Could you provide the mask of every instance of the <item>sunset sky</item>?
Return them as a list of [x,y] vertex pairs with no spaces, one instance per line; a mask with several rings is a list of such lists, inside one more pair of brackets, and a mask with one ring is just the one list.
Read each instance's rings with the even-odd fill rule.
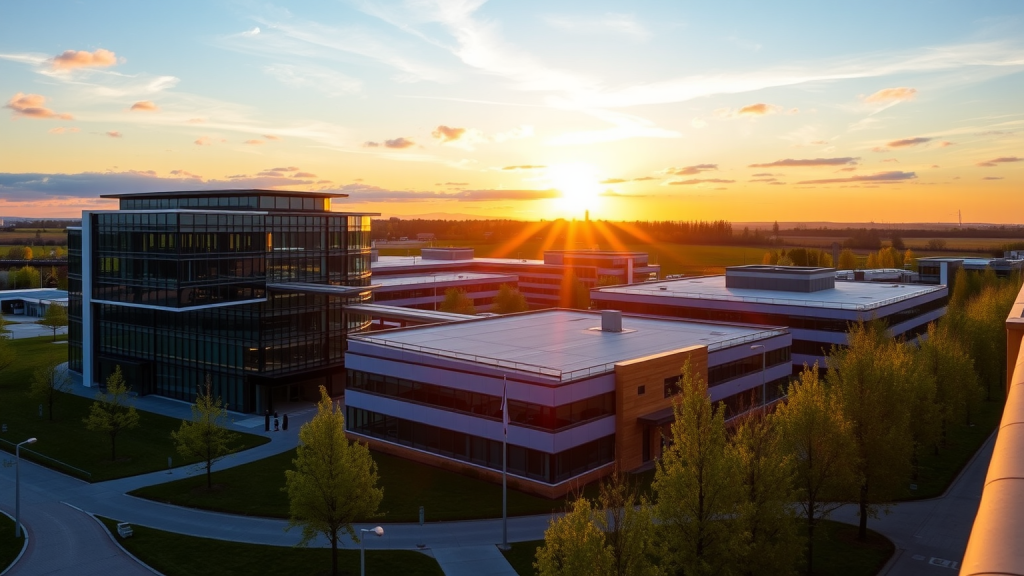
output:
[[522,219],[581,218],[662,220],[952,222],[962,209],[964,222],[1024,223],[1024,4],[1017,2],[916,2],[800,3],[448,1],[357,2],[304,3],[222,2],[5,2],[0,11],[0,216],[79,216],[83,209],[115,208],[102,193],[213,188],[269,188],[336,191],[351,194],[334,209],[408,215],[508,217]]

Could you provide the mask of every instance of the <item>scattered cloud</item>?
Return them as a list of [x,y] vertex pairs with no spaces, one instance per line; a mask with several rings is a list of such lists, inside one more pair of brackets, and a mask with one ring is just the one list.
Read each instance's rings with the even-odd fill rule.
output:
[[201,146],[207,146],[212,144],[213,142],[211,138],[206,136],[203,136],[194,141],[194,144]]
[[888,142],[886,146],[893,148],[912,147],[932,141],[934,138],[926,137],[914,137],[916,138],[901,139]]
[[514,165],[512,166],[505,166],[501,170],[510,171],[537,170],[546,168],[548,166],[542,165]]
[[98,49],[91,53],[84,50],[80,51],[68,50],[57,56],[51,60],[53,68],[60,70],[66,70],[91,67],[95,68],[112,66],[118,62],[114,52],[103,49]]
[[658,178],[650,176],[644,176],[646,177],[641,177],[633,178],[632,181],[644,181],[657,180]]
[[403,149],[411,147],[415,145],[415,142],[409,139],[402,137],[393,139],[385,140],[383,145],[388,148],[397,149]]
[[901,87],[895,88],[888,88],[880,90],[864,98],[864,102],[871,103],[882,103],[897,102],[913,100],[916,96],[917,90],[913,88]]
[[837,171],[840,172],[850,172],[855,171],[858,169],[855,165],[850,167],[841,168]]
[[46,97],[36,94],[26,94],[18,92],[9,100],[5,107],[11,109],[13,118],[53,119],[74,120],[70,114],[55,112],[45,106]]
[[1024,161],[1024,158],[1016,157],[1001,157],[982,162],[977,163],[977,166],[982,167],[994,167],[998,165],[998,164],[1020,162]]
[[775,178],[758,178],[754,179],[748,180],[748,182],[774,182],[778,180]]
[[266,142],[265,141],[258,139],[251,139],[243,142],[243,144],[248,145],[262,145]]
[[770,177],[777,176],[777,174],[769,173],[756,173],[751,175],[753,176],[751,177]]
[[718,170],[718,164],[697,164],[699,165],[686,166],[681,168],[671,167],[664,170],[661,173],[668,175],[674,175],[678,176],[685,175],[695,175],[707,171],[713,171]]
[[601,184],[618,184],[628,182],[628,180],[619,178],[609,178],[598,182]]
[[782,111],[782,107],[774,105],[762,103],[758,103],[742,107],[737,113],[740,116],[760,116],[778,113]]
[[797,182],[797,184],[826,184],[856,182],[875,182],[890,183],[914,179],[917,177],[915,172],[890,171],[868,175],[860,175],[843,178],[810,180]]
[[203,118],[190,118],[187,122],[187,123],[192,124],[202,124],[206,122],[207,121]]
[[202,180],[202,176],[183,170],[177,169],[175,170],[171,170],[170,173],[172,175],[191,179],[195,179]]
[[955,145],[955,143],[948,141],[942,141],[938,142],[938,147],[948,147],[954,145]]
[[276,167],[268,169],[268,170],[280,172],[294,172],[300,170],[300,167],[290,166],[285,167]]
[[984,177],[981,179],[986,180],[1001,180],[1005,178],[1001,177]]
[[363,147],[375,148],[380,146],[379,142],[367,141],[363,143]]
[[705,183],[734,183],[735,180],[720,179],[714,178],[716,179],[691,179],[680,181],[673,181],[667,183],[670,185],[693,185]]
[[899,160],[898,160],[894,158],[887,158],[889,159],[884,159],[880,162],[887,163],[899,163]]
[[761,167],[802,167],[825,166],[836,166],[856,164],[858,159],[854,157],[839,157],[836,158],[798,159],[790,159],[778,160],[770,163],[752,164],[748,166],[752,168]]
[[317,178],[317,175],[313,173],[307,172],[297,172],[292,175],[293,178]]
[[62,127],[56,127],[47,131],[52,134],[76,133],[81,130],[77,127],[72,127],[68,128]]
[[459,140],[466,132],[466,128],[454,128],[443,125],[439,125],[432,133],[432,136],[436,139],[440,140],[441,143],[453,142]]
[[282,138],[276,135],[264,134],[263,137],[264,138],[271,141],[278,141],[282,140]]
[[137,111],[154,112],[159,111],[159,108],[154,102],[147,100],[135,102],[130,108],[130,111]]
[[260,34],[261,31],[258,25],[251,30],[246,31],[241,33],[240,35],[246,37],[254,37]]
[[445,182],[444,185],[449,186],[467,186],[470,184],[467,182]]
[[112,131],[108,131],[105,133],[108,137],[117,138],[123,138],[123,134],[119,131],[113,130]]

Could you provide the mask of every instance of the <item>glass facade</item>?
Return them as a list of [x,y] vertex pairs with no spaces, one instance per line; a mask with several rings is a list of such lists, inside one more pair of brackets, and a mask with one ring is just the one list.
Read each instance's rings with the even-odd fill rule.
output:
[[[305,383],[324,384],[335,394],[343,379],[346,333],[367,327],[369,317],[344,312],[344,304],[370,301],[370,273],[370,217],[365,215],[330,213],[330,196],[264,191],[147,194],[119,198],[122,211],[87,214],[92,252],[84,255],[82,231],[72,230],[69,235],[69,359],[72,370],[85,370],[82,342],[88,338],[93,344],[93,381],[102,383],[119,364],[134,390],[192,402],[199,386],[209,377],[215,390],[233,410],[249,412],[269,410],[280,389]],[[92,326],[83,325],[83,305],[92,307]],[[83,282],[91,282],[92,302],[83,302]],[[305,285],[346,287],[350,289],[309,289]]]

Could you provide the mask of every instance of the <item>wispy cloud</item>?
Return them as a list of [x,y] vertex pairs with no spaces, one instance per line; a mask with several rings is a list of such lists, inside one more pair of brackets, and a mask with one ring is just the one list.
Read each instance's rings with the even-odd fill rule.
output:
[[682,167],[671,167],[661,171],[662,174],[671,175],[695,175],[707,171],[713,171],[718,170],[718,165],[706,163],[707,164],[701,164]]
[[571,33],[606,36],[615,35],[630,37],[637,39],[646,39],[650,34],[645,27],[638,23],[633,14],[609,13],[597,17],[574,15],[547,15],[542,17],[545,24],[552,28]]
[[507,171],[516,171],[535,170],[539,170],[547,167],[544,165],[512,165],[503,167],[502,170]]
[[863,98],[864,102],[869,103],[882,103],[897,102],[913,100],[917,94],[916,88],[902,87],[890,88],[882,89],[868,96]]
[[927,137],[914,137],[916,138],[901,139],[888,142],[887,146],[891,148],[895,148],[912,147],[932,141],[934,139]]
[[331,96],[340,96],[361,92],[363,85],[362,81],[332,69],[307,63],[297,64],[274,63],[264,66],[264,72],[282,83],[295,88],[313,89]]
[[449,127],[444,125],[439,125],[432,133],[433,137],[443,143],[453,142],[458,140],[466,134],[466,128]]
[[977,163],[977,166],[984,167],[994,167],[1000,164],[1007,163],[1011,163],[1020,162],[1024,161],[1024,158],[1016,157],[1001,157]]
[[68,128],[61,126],[63,127],[56,127],[48,130],[48,133],[54,134],[75,133],[79,132],[81,130],[77,127],[72,127]]
[[834,183],[867,182],[890,183],[915,179],[917,177],[915,172],[890,171],[868,175],[861,175],[844,178],[821,179],[802,181],[796,183],[798,184],[830,184]]
[[668,182],[669,185],[693,185],[705,183],[734,183],[736,180],[720,179],[687,179],[689,180],[675,181]]
[[838,157],[835,158],[797,159],[789,159],[779,160],[769,163],[751,164],[747,167],[755,168],[766,167],[803,167],[826,166],[838,166],[856,164],[858,159],[854,157]]
[[9,100],[5,107],[12,110],[12,118],[53,119],[73,120],[72,115],[65,113],[57,113],[45,106],[46,97],[36,94],[26,94],[18,92]]
[[113,131],[108,131],[104,133],[109,137],[114,138],[118,138],[118,139],[123,137],[123,135],[120,131],[112,130]]

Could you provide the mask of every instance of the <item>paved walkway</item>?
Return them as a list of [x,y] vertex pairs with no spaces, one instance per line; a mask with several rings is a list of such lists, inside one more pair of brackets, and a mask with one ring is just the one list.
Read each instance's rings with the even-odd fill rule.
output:
[[[115,561],[109,538],[95,525],[81,525],[83,514],[59,502],[69,503],[90,513],[173,532],[209,538],[290,547],[301,539],[297,530],[288,531],[284,520],[221,514],[166,505],[128,496],[127,491],[176,479],[195,472],[194,466],[95,484],[89,484],[32,463],[22,462],[22,512],[24,521],[34,539],[33,550],[17,565],[22,574],[61,573],[58,568],[50,568],[56,557],[68,557],[64,537],[82,539],[73,549],[76,565],[89,567]],[[886,576],[929,574],[951,574],[962,558],[977,507],[993,444],[991,437],[942,498],[892,505],[890,514],[869,521],[869,526],[890,538],[896,545],[897,553],[883,571]],[[502,527],[500,518],[487,520],[417,524],[384,524],[384,537],[366,539],[366,549],[417,549],[424,544],[449,575],[509,573],[510,567],[494,546],[501,541]],[[294,448],[301,423],[311,418],[316,408],[310,406],[290,414],[290,431],[264,433],[262,425],[249,429],[253,422],[243,415],[233,426],[270,437],[272,442],[222,460],[215,469],[243,464]],[[507,524],[510,543],[541,539],[551,517],[545,515],[511,518]],[[139,407],[177,417],[187,416],[189,405],[155,397],[139,398]],[[13,468],[0,468],[0,506],[13,511]],[[846,506],[833,513],[834,520],[857,524],[856,507]],[[343,547],[359,548],[355,542],[344,538]],[[38,537],[44,533],[61,534],[55,538]],[[91,394],[95,391],[78,387],[78,393]],[[312,545],[328,546],[322,538]],[[356,526],[370,529],[373,524]]]

